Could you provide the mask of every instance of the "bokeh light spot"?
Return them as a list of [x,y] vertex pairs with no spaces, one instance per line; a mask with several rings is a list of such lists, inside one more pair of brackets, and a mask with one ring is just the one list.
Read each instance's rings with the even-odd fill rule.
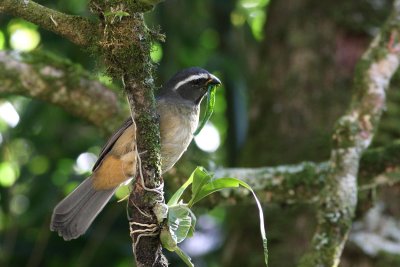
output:
[[13,213],[17,215],[19,215],[23,213],[28,209],[29,205],[29,199],[24,195],[19,194],[14,196],[13,196],[10,202],[10,211]]
[[0,29],[0,50],[3,50],[5,47],[5,38],[4,34]]
[[42,156],[34,156],[30,161],[28,167],[30,172],[35,175],[40,175],[46,173],[49,168],[49,161],[46,157]]
[[242,26],[246,20],[249,25],[254,38],[258,41],[263,40],[263,28],[266,21],[266,7],[270,0],[239,0],[236,10],[231,13],[231,23],[236,26]]
[[1,163],[0,164],[0,185],[4,187],[10,187],[14,184],[17,179],[17,173],[14,169],[11,163],[7,162],[3,162]]
[[212,123],[208,122],[197,136],[195,136],[195,142],[198,147],[202,150],[208,152],[215,152],[218,148],[219,147],[221,142],[219,133],[217,129]]
[[253,36],[254,36],[256,40],[262,40],[263,36],[263,27],[265,23],[266,17],[265,12],[262,10],[257,10],[250,13],[250,26],[252,30]]
[[30,51],[36,48],[40,42],[40,35],[38,31],[33,29],[25,28],[21,28],[16,30],[11,34],[10,41],[10,45],[14,50],[23,51]]
[[4,121],[11,127],[13,127],[13,128],[17,126],[20,119],[19,115],[13,105],[9,102],[5,102],[0,104],[0,118]]
[[89,152],[85,152],[85,153],[80,154],[77,159],[75,164],[74,169],[78,174],[82,174],[88,172],[90,172],[92,168],[97,160],[97,156],[94,154]]
[[240,4],[243,8],[250,9],[256,8],[259,7],[263,7],[270,2],[268,1],[270,0],[240,0]]
[[245,23],[246,19],[246,17],[242,14],[236,11],[234,11],[230,14],[230,18],[231,22],[234,26],[241,26]]

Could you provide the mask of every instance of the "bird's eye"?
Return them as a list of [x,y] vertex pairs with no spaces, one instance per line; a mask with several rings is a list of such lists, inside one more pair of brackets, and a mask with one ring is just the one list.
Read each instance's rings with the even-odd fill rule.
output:
[[197,80],[193,80],[193,84],[196,85],[200,85],[201,83],[201,79],[195,79]]

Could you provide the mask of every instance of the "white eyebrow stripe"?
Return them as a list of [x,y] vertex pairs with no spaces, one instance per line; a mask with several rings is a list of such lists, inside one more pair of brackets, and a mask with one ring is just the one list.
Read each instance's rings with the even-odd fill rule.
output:
[[202,74],[198,74],[190,76],[182,81],[181,81],[178,83],[176,85],[173,89],[175,91],[180,87],[185,84],[194,80],[196,80],[202,78],[208,79],[209,77],[209,75],[205,73],[200,73]]

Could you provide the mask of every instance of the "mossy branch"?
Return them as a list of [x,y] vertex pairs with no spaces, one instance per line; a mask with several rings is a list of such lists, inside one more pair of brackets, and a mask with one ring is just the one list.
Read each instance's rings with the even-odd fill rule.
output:
[[[67,60],[48,53],[38,51],[27,53],[19,53],[7,51],[0,51],[0,95],[21,95],[57,105],[69,113],[85,120],[109,134],[119,127],[121,122],[126,119],[126,111],[120,108],[116,94],[101,83],[81,67]],[[326,178],[329,170],[329,162],[303,162],[295,165],[282,165],[274,167],[246,168],[221,168],[216,170],[216,177],[236,177],[243,180],[251,185],[265,202],[289,203],[315,203],[320,197],[320,193],[326,182]],[[376,176],[397,171],[400,167],[400,141],[383,148],[370,149],[363,154],[360,164],[359,179],[361,187],[369,187],[382,185],[382,179],[379,183],[374,180]],[[387,177],[383,184],[397,183],[398,181],[392,177]]]
[[[323,190],[327,184],[330,170],[329,161],[319,163],[305,162],[293,165],[281,165],[274,167],[246,168],[221,168],[216,170],[214,175],[218,178],[225,177],[234,177],[242,180],[249,184],[256,192],[262,202],[267,203],[297,204],[302,203],[316,203],[322,199],[325,193]],[[400,172],[400,140],[385,147],[370,149],[365,152],[362,157],[360,163],[358,191],[363,190],[372,190],[380,186],[391,185],[400,182],[400,178],[392,174],[396,174]],[[247,196],[238,191],[232,191],[232,193],[239,192],[235,197],[236,200]]]
[[126,114],[124,115],[118,103],[118,99],[115,93],[102,84],[94,77],[78,65],[74,64],[67,60],[48,53],[38,51],[27,53],[22,53],[7,51],[0,51],[0,94],[5,95],[16,94],[38,99],[59,106],[75,116],[82,118],[101,128],[108,134],[112,133],[120,124],[125,118]]
[[[91,0],[92,11],[97,13],[101,22],[98,30],[98,25],[84,18],[64,14],[44,7],[30,1],[4,0],[0,2],[0,12],[5,12],[23,18],[60,35],[81,46],[92,45],[94,35],[98,49],[104,58],[110,74],[116,79],[123,78],[133,117],[137,126],[138,138],[137,142],[142,164],[141,168],[145,182],[142,184],[140,178],[135,181],[129,201],[129,209],[132,240],[134,244],[137,266],[168,266],[161,251],[157,227],[143,229],[144,225],[150,226],[159,225],[152,209],[162,195],[162,180],[160,170],[160,136],[153,92],[152,65],[149,58],[151,35],[144,24],[143,13],[159,1],[129,1],[117,0],[109,1]],[[347,113],[339,119],[333,134],[333,147],[330,161],[322,164],[306,163],[298,166],[264,170],[273,179],[272,183],[266,182],[264,190],[270,186],[273,193],[282,192],[282,196],[296,195],[299,199],[313,198],[315,191],[306,191],[310,188],[318,188],[318,197],[314,199],[318,206],[318,225],[310,251],[301,259],[300,266],[337,266],[353,219],[357,202],[357,176],[362,174],[371,166],[364,166],[363,161],[368,159],[368,154],[361,160],[362,154],[370,144],[385,105],[385,91],[392,76],[398,67],[400,59],[398,48],[392,44],[392,49],[386,49],[393,34],[400,36],[400,0],[395,0],[392,14],[361,60],[355,79],[353,100]],[[28,95],[58,104],[77,116],[86,117],[95,124],[108,123],[107,115],[99,116],[103,110],[110,114],[110,106],[99,106],[95,110],[81,105],[80,99],[93,98],[93,94],[99,91],[99,96],[112,98],[113,94],[108,95],[102,86],[89,87],[94,90],[87,95],[78,88],[89,88],[87,84],[77,88],[65,86],[71,81],[57,77],[61,84],[55,85],[53,78],[61,73],[61,77],[69,75],[59,67],[50,64],[36,70],[34,63],[14,59],[7,53],[0,56],[0,80],[8,83],[21,79],[20,83],[11,90],[0,86],[0,91]],[[392,164],[393,160],[383,156],[375,158],[378,168],[373,170],[388,171],[386,164]],[[36,73],[38,78],[30,80],[23,76],[14,77],[25,73]],[[16,60],[13,65],[6,64],[7,60]],[[36,88],[28,83],[38,82]],[[84,76],[83,81],[94,82]],[[304,179],[304,177],[318,177],[318,179]],[[248,170],[247,175],[258,175]],[[157,193],[145,188],[158,189]],[[96,102],[100,105],[102,101],[96,98]],[[51,79],[54,84],[45,83]],[[82,74],[74,73],[74,78]],[[274,186],[274,182],[282,187]]]
[[[27,53],[19,53],[7,51],[0,51],[0,95],[21,95],[57,105],[73,115],[86,120],[107,133],[112,133],[126,117],[126,111],[120,108],[116,94],[98,81],[80,66],[51,54],[38,51]],[[289,203],[315,203],[320,197],[320,193],[326,182],[326,178],[329,170],[329,163],[303,162],[295,165],[282,165],[274,167],[246,168],[221,168],[216,170],[216,177],[236,177],[243,180],[251,185],[265,202]],[[376,176],[396,171],[400,168],[400,141],[383,148],[370,149],[363,154],[360,164],[359,179],[361,187],[370,187],[374,185],[378,186],[382,184],[382,179],[378,183],[374,180]],[[387,177],[384,184],[399,182],[392,177]]]
[[92,44],[92,38],[97,35],[97,24],[88,20],[89,19],[78,16],[68,15],[43,6],[29,0],[25,1],[19,0],[0,0],[0,13],[7,13],[17,17],[22,18],[35,24],[36,24],[45,29],[60,35],[74,43],[81,46],[88,46]]
[[125,92],[130,105],[132,117],[136,127],[136,140],[132,140],[138,152],[138,174],[137,179],[133,181],[132,190],[129,197],[128,208],[130,231],[137,266],[167,266],[167,262],[162,252],[159,236],[159,223],[153,209],[157,203],[164,201],[163,182],[161,177],[160,140],[159,124],[154,95],[155,88],[152,76],[153,68],[150,57],[151,33],[145,24],[143,13],[149,7],[142,2],[117,0],[113,1],[92,0],[90,4],[91,10],[97,14],[101,22],[102,28],[102,35],[99,39],[99,50],[103,56],[110,75],[114,78],[123,80]]
[[357,180],[359,165],[362,154],[369,146],[376,130],[385,106],[386,98],[386,90],[392,76],[398,68],[400,55],[396,48],[388,49],[391,34],[399,35],[400,11],[400,0],[395,0],[392,13],[380,32],[374,39],[358,64],[353,85],[353,96],[348,112],[337,121],[332,138],[333,146],[329,163],[329,172],[326,179],[326,185],[322,193],[323,198],[318,202],[317,229],[314,235],[310,251],[304,255],[300,262],[300,266],[338,266],[341,254],[349,233],[357,204]]

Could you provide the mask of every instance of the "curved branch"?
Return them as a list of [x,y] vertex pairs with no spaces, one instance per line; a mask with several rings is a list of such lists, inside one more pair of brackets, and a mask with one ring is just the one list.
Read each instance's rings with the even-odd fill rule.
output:
[[[24,53],[19,53],[7,51],[0,51],[0,94],[16,94],[34,98],[59,106],[74,115],[90,122],[108,133],[114,131],[126,117],[124,112],[119,108],[116,94],[93,78],[79,67],[66,60],[40,52]],[[282,165],[275,167],[247,168],[222,168],[215,171],[216,177],[236,177],[250,184],[260,197],[267,202],[292,203],[316,202],[319,198],[321,190],[325,185],[329,167],[328,162],[317,163],[311,162],[305,162],[295,165]],[[371,149],[364,153],[361,160],[359,177],[361,186],[373,184],[375,176],[396,170],[400,165],[400,141],[383,148]],[[397,181],[389,178],[388,183]]]
[[69,15],[50,9],[29,0],[25,1],[19,0],[2,0],[0,3],[0,13],[7,13],[24,19],[40,26],[45,29],[60,35],[78,45],[83,46],[87,46],[91,44],[93,36],[95,36],[97,32],[97,28],[96,23],[92,23],[88,19],[78,16]]
[[317,228],[313,238],[311,250],[300,260],[300,266],[337,266],[351,227],[357,202],[357,178],[360,160],[362,154],[370,144],[379,123],[386,102],[386,90],[391,78],[399,66],[400,56],[396,49],[385,49],[393,45],[389,43],[389,36],[391,31],[398,34],[397,26],[400,21],[400,1],[396,0],[390,17],[359,62],[354,82],[354,89],[353,98],[347,113],[338,120],[333,136],[333,146],[329,163],[330,170],[327,179],[327,183],[322,193],[323,198],[319,202],[317,217],[318,221]]
[[46,54],[42,52],[21,53],[6,51],[0,51],[0,94],[16,94],[38,99],[60,106],[68,112],[78,117],[85,119],[109,133],[115,130],[126,117],[118,104],[117,95],[91,76],[78,65],[73,64],[67,60],[58,58],[54,55]]
[[[329,162],[313,163],[315,162],[305,162],[295,165],[282,165],[275,167],[245,168],[222,168],[215,171],[216,178],[229,177],[234,177],[242,180],[252,186],[262,202],[273,202],[289,204],[300,203],[315,203],[321,200],[323,190],[326,185],[328,176],[330,171]],[[388,185],[400,182],[399,178],[391,176],[388,174],[400,172],[400,140],[390,145],[383,148],[370,149],[364,153],[360,161],[359,180],[360,185],[357,190],[370,189],[384,185]],[[248,196],[240,193],[235,195],[235,199]],[[233,193],[239,191],[231,191]]]

